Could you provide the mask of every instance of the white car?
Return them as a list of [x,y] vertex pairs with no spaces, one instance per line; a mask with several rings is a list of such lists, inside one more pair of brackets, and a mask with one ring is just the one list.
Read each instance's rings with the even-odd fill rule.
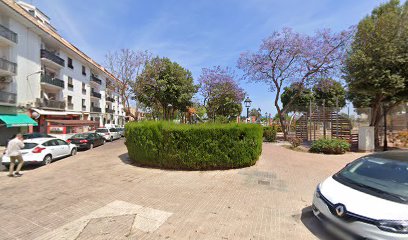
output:
[[378,240],[382,239],[403,240],[408,240],[408,151],[389,151],[391,152],[378,153],[366,156],[356,160],[348,165],[339,172],[327,179],[318,186],[315,193],[312,207],[314,214],[323,224],[331,232],[343,239],[363,239]]
[[[50,164],[53,160],[64,157],[77,154],[77,149],[76,145],[68,143],[63,140],[55,138],[36,138],[34,139],[30,139],[24,140],[24,147],[21,151],[24,162],[29,163],[39,163],[45,165]],[[6,165],[10,164],[10,159],[8,155],[7,157],[6,151],[2,158],[2,164]]]
[[111,142],[114,140],[119,139],[121,138],[121,134],[119,132],[116,128],[100,128],[96,129],[95,133],[97,133],[102,136],[108,141],[112,141]]

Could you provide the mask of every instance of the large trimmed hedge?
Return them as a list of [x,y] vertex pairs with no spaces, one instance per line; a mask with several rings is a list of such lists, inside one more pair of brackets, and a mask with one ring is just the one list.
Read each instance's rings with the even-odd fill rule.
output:
[[253,124],[203,124],[195,125],[175,124],[167,122],[132,122],[125,125],[126,144],[129,156],[135,163],[146,166],[173,169],[199,170],[214,169],[223,169],[247,167],[255,164],[262,151],[262,138],[263,132],[260,126]]

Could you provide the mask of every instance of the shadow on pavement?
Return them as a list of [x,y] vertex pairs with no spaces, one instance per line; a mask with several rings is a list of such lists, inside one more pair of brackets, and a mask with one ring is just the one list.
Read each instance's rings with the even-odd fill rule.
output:
[[308,230],[318,238],[322,240],[341,240],[328,232],[325,228],[314,215],[311,206],[308,207],[304,208],[303,207],[301,217],[301,221]]

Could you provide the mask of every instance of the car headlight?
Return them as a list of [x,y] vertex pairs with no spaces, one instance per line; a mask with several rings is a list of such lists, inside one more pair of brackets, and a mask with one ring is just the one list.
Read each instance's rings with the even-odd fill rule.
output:
[[380,220],[377,225],[378,228],[384,231],[396,233],[399,233],[408,234],[408,220]]

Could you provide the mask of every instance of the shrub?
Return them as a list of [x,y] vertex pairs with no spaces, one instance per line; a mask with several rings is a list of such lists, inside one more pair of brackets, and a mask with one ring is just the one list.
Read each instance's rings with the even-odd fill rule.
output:
[[126,145],[128,150],[129,156],[135,163],[147,166],[174,169],[198,170],[213,169],[222,169],[246,167],[255,164],[262,150],[262,128],[254,124],[203,124],[193,125],[175,124],[167,122],[132,122],[125,125]]
[[263,127],[263,137],[265,142],[274,142],[276,141],[276,137],[277,133],[275,128],[273,127]]
[[290,143],[292,148],[296,148],[300,146],[303,142],[303,139],[295,137],[291,137],[293,138],[289,138],[289,143]]
[[320,139],[318,140],[313,142],[311,146],[310,151],[315,153],[336,154],[342,154],[350,150],[350,144],[348,141],[341,139]]

